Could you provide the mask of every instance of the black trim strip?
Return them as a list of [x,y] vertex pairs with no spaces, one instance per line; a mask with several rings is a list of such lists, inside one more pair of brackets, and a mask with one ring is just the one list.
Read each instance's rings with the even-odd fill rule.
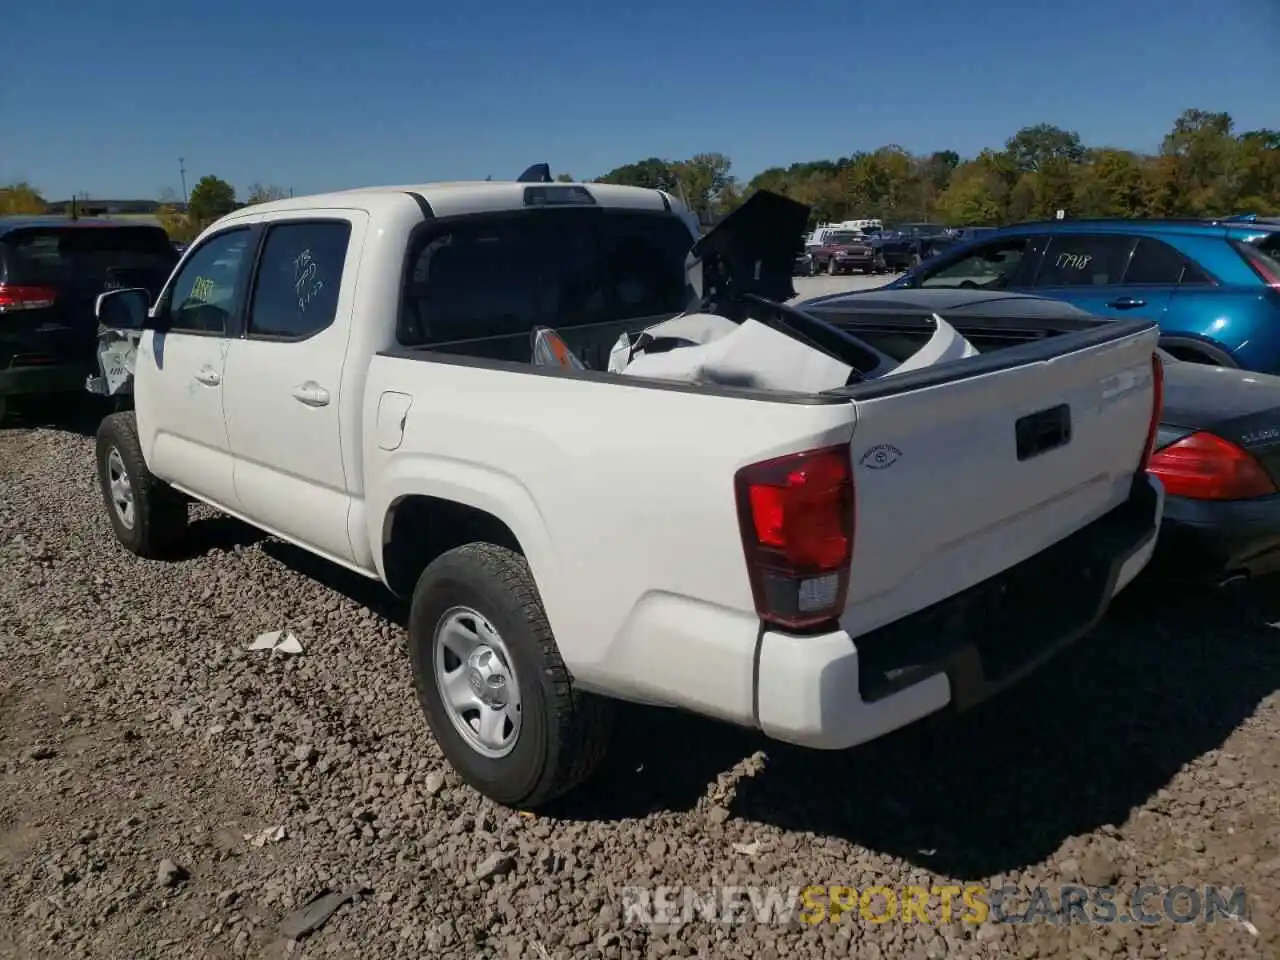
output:
[[418,193],[413,191],[407,191],[407,195],[413,199],[422,213],[424,219],[430,220],[435,219],[434,211],[425,197]]
[[827,394],[855,400],[869,400],[947,384],[1031,364],[1046,362],[1063,355],[1099,346],[1158,329],[1157,323],[1149,320],[1115,320],[1095,328],[1034,341],[1004,349],[876,380],[867,381],[828,392]]

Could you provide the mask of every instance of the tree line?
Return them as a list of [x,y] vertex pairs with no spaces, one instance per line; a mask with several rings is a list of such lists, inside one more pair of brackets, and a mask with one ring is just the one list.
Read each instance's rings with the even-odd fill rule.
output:
[[[814,222],[876,217],[889,221],[941,221],[951,226],[994,225],[1055,216],[1060,209],[1069,217],[1208,217],[1245,212],[1280,213],[1280,130],[1262,129],[1237,132],[1231,114],[1190,109],[1180,114],[1154,154],[1085,145],[1078,133],[1043,123],[1018,129],[1001,148],[990,148],[967,160],[951,149],[916,155],[895,144],[830,160],[812,160],[764,170],[743,184],[732,174],[731,158],[721,153],[700,153],[678,162],[652,157],[616,168],[595,179],[604,182],[662,189],[682,198],[706,221],[731,211],[755,190],[770,189],[809,204]],[[171,189],[163,192],[157,218],[175,240],[188,241],[213,220],[241,206],[287,197],[284,188],[260,183],[252,185],[241,203],[232,184],[209,174],[197,182],[184,206]],[[0,215],[44,213],[48,205],[35,186],[22,182],[0,187]]]
[[1044,123],[1018,129],[1004,144],[967,159],[948,149],[920,156],[894,144],[832,160],[813,160],[765,170],[741,185],[731,173],[731,161],[725,154],[705,153],[680,162],[650,158],[616,168],[599,177],[599,181],[664,189],[681,196],[705,219],[731,211],[755,190],[769,189],[809,204],[815,222],[878,217],[888,222],[940,221],[953,226],[995,225],[1056,216],[1059,209],[1069,217],[1207,217],[1245,212],[1280,213],[1280,131],[1265,129],[1237,132],[1230,113],[1184,110],[1155,154],[1085,145],[1078,133]]

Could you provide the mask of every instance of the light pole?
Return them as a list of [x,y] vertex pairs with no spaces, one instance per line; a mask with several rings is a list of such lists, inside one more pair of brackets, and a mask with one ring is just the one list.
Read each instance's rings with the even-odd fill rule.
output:
[[182,188],[184,208],[188,204],[189,200],[187,190],[185,176],[185,163],[184,158],[179,157],[180,176]]

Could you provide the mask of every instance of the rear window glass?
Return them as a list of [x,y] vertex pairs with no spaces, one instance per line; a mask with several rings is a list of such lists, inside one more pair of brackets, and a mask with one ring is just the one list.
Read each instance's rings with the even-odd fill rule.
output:
[[1263,253],[1280,268],[1280,232],[1275,232],[1253,241],[1253,245]]
[[99,227],[62,228],[55,227],[16,231],[3,237],[6,280],[12,283],[59,286],[85,286],[100,289],[143,286],[155,296],[162,287],[178,257],[165,232],[159,229]]
[[477,338],[525,335],[535,326],[543,325],[557,329],[680,312],[685,307],[685,261],[694,239],[685,223],[671,215],[590,210],[551,210],[462,220],[421,236],[411,249],[398,333],[402,345],[425,346]]

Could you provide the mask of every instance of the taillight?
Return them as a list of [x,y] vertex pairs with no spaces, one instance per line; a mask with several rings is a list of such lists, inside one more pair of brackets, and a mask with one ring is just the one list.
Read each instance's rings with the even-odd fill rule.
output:
[[1238,242],[1233,245],[1264,284],[1280,291],[1280,267],[1277,262],[1253,244],[1248,242]]
[[0,283],[0,314],[35,309],[43,309],[53,306],[58,297],[55,289],[37,286],[25,286]]
[[1140,469],[1147,469],[1152,458],[1163,408],[1163,364],[1159,354],[1153,352],[1152,358],[1153,394],[1152,408],[1145,448],[1141,461]]
[[744,549],[757,613],[764,622],[788,628],[809,627],[832,620],[844,609],[854,537],[855,511],[854,483],[847,445],[784,456],[741,468],[735,476],[735,489]]
[[1240,500],[1271,495],[1278,492],[1275,483],[1255,458],[1236,444],[1207,432],[1195,432],[1165,447],[1151,457],[1148,470],[1160,478],[1168,495],[1205,500]]

